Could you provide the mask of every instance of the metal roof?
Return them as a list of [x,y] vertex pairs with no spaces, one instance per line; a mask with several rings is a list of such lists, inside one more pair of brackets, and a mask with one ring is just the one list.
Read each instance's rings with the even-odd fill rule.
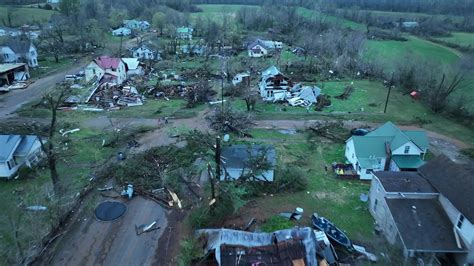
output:
[[6,63],[4,64],[0,64],[0,73],[2,73],[10,71],[20,67],[23,67],[27,64],[23,63]]
[[260,156],[265,156],[265,160],[273,166],[277,165],[276,164],[276,152],[273,146],[257,145],[248,145],[241,144],[237,145],[233,145],[225,148],[223,148],[221,155],[224,161],[224,166],[228,168],[235,168],[242,169],[249,166],[250,159]]
[[270,246],[276,243],[294,240],[299,241],[304,245],[307,265],[317,265],[317,260],[316,256],[317,250],[317,239],[312,229],[308,227],[303,228],[296,228],[277,231],[270,233],[256,233],[227,229],[206,229],[196,230],[196,237],[206,236],[207,240],[204,248],[206,253],[214,251],[217,262],[222,265],[221,245],[225,245],[247,247],[253,247]]

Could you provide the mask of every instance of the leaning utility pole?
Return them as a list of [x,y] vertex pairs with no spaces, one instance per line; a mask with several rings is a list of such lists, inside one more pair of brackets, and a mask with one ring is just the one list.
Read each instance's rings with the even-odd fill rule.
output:
[[392,71],[392,76],[390,81],[388,85],[388,91],[386,100],[384,110],[384,115],[386,112],[387,108],[390,95],[392,87],[395,85],[393,85],[394,83],[394,74]]

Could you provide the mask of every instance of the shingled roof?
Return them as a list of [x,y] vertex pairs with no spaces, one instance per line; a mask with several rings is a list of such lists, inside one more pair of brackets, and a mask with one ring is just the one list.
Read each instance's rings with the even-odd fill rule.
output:
[[468,219],[472,222],[474,222],[474,196],[474,166],[471,164],[456,164],[447,157],[443,155],[436,158],[419,168],[419,172],[443,195]]

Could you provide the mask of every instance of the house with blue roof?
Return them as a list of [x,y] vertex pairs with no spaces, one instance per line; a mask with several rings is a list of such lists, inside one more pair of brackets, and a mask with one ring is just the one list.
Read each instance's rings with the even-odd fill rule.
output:
[[380,127],[364,136],[352,136],[346,142],[345,157],[355,169],[362,180],[372,180],[372,172],[379,171],[414,171],[424,164],[423,158],[428,151],[429,143],[426,132],[417,130],[401,130],[390,121]]
[[39,139],[37,136],[29,135],[24,136],[22,135],[0,135],[0,178],[9,179],[15,177],[22,166],[32,167],[39,161],[42,156],[41,144]]

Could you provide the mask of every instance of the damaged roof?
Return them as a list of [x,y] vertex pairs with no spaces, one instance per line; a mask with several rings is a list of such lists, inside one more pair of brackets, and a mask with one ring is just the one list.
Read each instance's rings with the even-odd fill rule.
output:
[[[298,228],[282,230],[271,233],[256,233],[227,229],[203,229],[195,231],[198,238],[204,236],[207,240],[204,248],[206,253],[215,252],[215,258],[219,265],[230,265],[225,263],[230,259],[235,258],[235,254],[230,253],[239,247],[243,249],[250,248],[256,252],[262,247],[260,260],[266,265],[293,265],[284,263],[289,259],[293,260],[304,260],[305,265],[318,265],[316,256],[317,248],[317,239],[312,229],[308,227],[303,228]],[[256,254],[248,253],[242,253],[240,257],[245,260],[247,256],[253,256]]]
[[116,69],[119,67],[121,60],[122,62],[121,58],[114,58],[106,56],[101,56],[94,60],[95,63],[100,67],[105,70],[105,69],[109,69],[113,68]]
[[6,162],[17,147],[18,143],[22,140],[20,135],[0,135],[0,162]]
[[234,145],[224,148],[223,149],[221,155],[223,158],[225,167],[229,168],[233,168],[242,169],[249,166],[250,159],[254,159],[259,156],[264,156],[265,158],[273,167],[276,166],[276,152],[273,146],[257,145],[248,145],[240,144],[238,145]]

